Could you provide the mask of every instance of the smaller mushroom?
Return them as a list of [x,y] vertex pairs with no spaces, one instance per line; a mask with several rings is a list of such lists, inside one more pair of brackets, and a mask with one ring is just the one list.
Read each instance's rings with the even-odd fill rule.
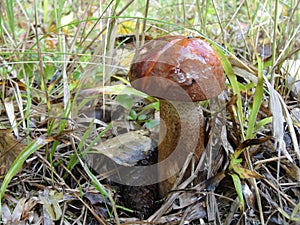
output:
[[214,49],[205,40],[201,39],[182,36],[165,36],[153,40],[141,47],[136,53],[130,68],[128,76],[133,87],[152,96],[159,98],[160,104],[160,129],[158,151],[158,171],[160,195],[163,197],[171,190],[177,178],[178,173],[182,167],[189,153],[193,152],[195,156],[195,162],[198,162],[204,150],[205,128],[205,121],[202,109],[199,101],[210,99],[215,97],[220,94],[225,87],[225,78],[222,65]]

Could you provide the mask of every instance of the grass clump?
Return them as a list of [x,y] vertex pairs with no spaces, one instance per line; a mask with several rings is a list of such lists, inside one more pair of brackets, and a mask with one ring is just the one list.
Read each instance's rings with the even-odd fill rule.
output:
[[[3,221],[17,222],[45,220],[72,223],[91,224],[95,221],[102,224],[138,221],[134,216],[140,216],[150,222],[170,221],[183,223],[182,214],[189,223],[212,222],[228,224],[248,222],[266,224],[276,221],[287,224],[299,222],[299,188],[297,184],[299,180],[299,89],[297,89],[298,72],[293,72],[291,64],[299,65],[299,33],[300,25],[299,0],[284,1],[248,0],[243,1],[225,0],[220,2],[195,0],[165,1],[132,1],[91,1],[81,0],[71,3],[63,0],[28,1],[6,0],[0,3],[0,35],[1,113],[0,154],[1,170],[4,169],[0,195]],[[208,124],[211,137],[218,132],[220,146],[218,160],[209,157],[204,173],[209,179],[201,185],[216,187],[209,191],[205,188],[191,185],[192,176],[199,176],[197,168],[190,179],[178,186],[179,192],[171,193],[162,206],[153,210],[146,216],[136,213],[122,202],[122,189],[91,169],[82,158],[93,146],[115,137],[125,131],[144,129],[156,132],[158,104],[156,100],[131,88],[126,77],[131,60],[137,48],[149,40],[163,35],[189,35],[205,38],[215,46],[221,58],[227,78],[227,88],[217,111],[225,108],[221,117],[215,116],[213,103],[203,105],[211,119]],[[186,206],[168,211],[179,194],[191,202]],[[5,148],[14,145],[21,146],[17,151],[15,160],[6,161],[8,152]],[[198,200],[193,202],[193,196],[200,196],[207,200],[204,208]],[[208,137],[207,151],[212,150],[214,142]],[[64,194],[63,198],[52,198],[54,192]],[[23,206],[31,203],[32,207],[28,213]],[[45,203],[45,198],[55,202],[50,206]],[[203,216],[193,217],[189,210]],[[119,111],[113,109],[121,109],[122,115],[115,116]],[[60,216],[53,216],[55,209]],[[15,216],[18,210],[22,216]],[[191,192],[195,195],[182,195]],[[217,125],[221,120],[223,125]]]

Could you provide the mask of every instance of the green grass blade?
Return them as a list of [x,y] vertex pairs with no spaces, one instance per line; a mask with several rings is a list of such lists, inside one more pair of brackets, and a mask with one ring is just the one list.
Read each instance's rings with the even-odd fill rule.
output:
[[[92,181],[92,183],[96,190],[102,195],[110,199],[111,203],[111,204],[115,206],[115,202],[114,201],[109,193],[105,188],[99,181],[96,177],[90,170],[87,165],[82,162],[82,165],[85,171],[88,175],[89,177]],[[112,216],[112,215],[109,209],[107,207],[107,211],[110,216],[111,218]]]
[[16,1],[12,0],[5,0],[6,10],[8,21],[9,26],[12,34],[12,36],[14,36],[15,30],[14,23],[15,25],[14,17],[15,19],[14,12],[14,2]]
[[43,18],[44,16],[44,21],[48,21],[48,16],[49,10],[48,12],[49,4],[49,0],[44,0],[43,3],[43,9],[44,13]]
[[[86,141],[89,136],[94,125],[94,121],[91,121],[91,122],[80,141],[76,150],[79,154],[79,157],[83,156],[82,155],[82,149],[86,143]],[[71,171],[75,166],[78,162],[78,158],[76,154],[73,154],[70,158],[67,168]],[[67,174],[64,175],[67,176]]]
[[246,139],[250,139],[255,137],[255,133],[254,131],[255,125],[257,118],[258,113],[262,102],[264,92],[263,83],[263,67],[261,59],[258,56],[257,60],[258,64],[258,79],[254,96],[252,108],[249,118],[248,127],[246,133]]
[[[117,222],[117,224],[119,224],[119,220],[116,209],[116,205],[114,200],[111,195],[106,189],[100,182],[97,178],[90,170],[87,165],[83,162],[79,155],[78,154],[78,159],[80,162],[85,171],[88,175],[92,182],[92,183],[97,191],[102,195],[108,198],[111,203],[114,215]],[[108,209],[107,207],[107,211],[110,215],[112,218],[112,215]]]
[[100,194],[106,197],[109,197],[110,195],[105,188],[99,181],[96,177],[90,170],[86,164],[84,164],[81,160],[82,164],[82,165],[86,173],[88,174],[89,178],[91,178],[93,184],[97,191],[99,191]]
[[265,126],[270,123],[272,123],[273,117],[274,116],[270,116],[268,117],[267,117],[257,122],[256,125],[254,132],[255,132],[259,131],[257,130]]
[[116,11],[120,3],[120,0],[116,0],[115,3],[115,8],[114,6],[115,10]]
[[[209,41],[214,47],[217,52],[222,64],[227,77],[231,85],[234,95],[238,96],[237,97],[237,114],[238,120],[240,124],[244,124],[243,110],[241,97],[240,92],[240,86],[236,76],[230,63],[226,56],[220,48],[216,46],[217,45],[210,41]],[[244,130],[242,125],[240,128],[242,137],[241,138],[243,142],[245,140],[244,135]]]
[[[0,38],[4,39],[3,38],[3,23],[2,16],[0,16]],[[2,12],[3,8],[3,7],[0,3],[0,9]]]
[[22,151],[15,160],[8,171],[2,183],[0,190],[0,218],[2,214],[2,211],[1,206],[2,206],[1,202],[4,195],[7,187],[9,184],[11,180],[15,175],[21,168],[26,159],[33,153],[48,143],[53,141],[53,139],[51,138],[45,139],[47,138],[37,138]]
[[93,140],[85,150],[84,152],[88,152],[98,141],[99,143],[99,141],[108,130],[112,128],[112,123],[108,124],[110,125],[107,125],[105,129]]
[[291,220],[294,221],[300,222],[300,220],[299,216],[296,215],[300,212],[300,203],[298,203],[295,207],[291,215]]
[[54,7],[55,18],[57,26],[57,27],[61,27],[61,20],[63,12],[65,0],[55,0],[54,2],[54,6],[58,6],[56,7]]
[[240,201],[240,205],[241,211],[244,211],[244,200],[242,190],[242,186],[241,181],[238,175],[234,174],[231,174],[231,176],[233,180],[236,192],[237,192],[239,201]]
[[[111,130],[112,124],[111,122],[89,145],[84,151],[79,154],[82,155],[89,151],[103,136],[110,128]],[[72,157],[71,155],[67,168],[71,171],[78,162],[78,159],[76,155],[74,154]],[[83,147],[84,142],[82,141],[81,141],[77,149],[78,150],[80,151]],[[86,132],[84,133],[89,135],[90,131],[88,128]],[[86,139],[87,138],[83,138],[82,140]]]

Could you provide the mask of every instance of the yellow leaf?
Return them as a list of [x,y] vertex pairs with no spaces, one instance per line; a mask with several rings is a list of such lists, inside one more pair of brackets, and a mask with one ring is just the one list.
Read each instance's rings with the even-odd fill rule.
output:
[[239,175],[240,178],[255,178],[262,179],[263,177],[256,172],[248,169],[244,168],[237,164],[231,164],[232,167],[235,173]]

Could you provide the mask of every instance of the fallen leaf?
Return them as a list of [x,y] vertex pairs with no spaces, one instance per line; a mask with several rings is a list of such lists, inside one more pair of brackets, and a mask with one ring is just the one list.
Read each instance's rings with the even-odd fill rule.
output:
[[44,220],[45,224],[48,223],[50,224],[54,222],[52,221],[57,221],[61,218],[62,214],[62,210],[59,204],[59,200],[62,200],[63,198],[63,192],[59,193],[55,191],[45,189],[44,192],[40,192],[39,194],[39,198],[41,201],[43,205]]
[[11,165],[19,154],[25,147],[22,143],[20,143],[10,131],[11,130],[5,129],[0,129],[0,178],[2,178],[7,172]]
[[233,159],[235,158],[231,159],[230,166],[235,173],[241,178],[255,178],[262,179],[263,177],[256,172],[242,167],[241,164],[242,159]]

